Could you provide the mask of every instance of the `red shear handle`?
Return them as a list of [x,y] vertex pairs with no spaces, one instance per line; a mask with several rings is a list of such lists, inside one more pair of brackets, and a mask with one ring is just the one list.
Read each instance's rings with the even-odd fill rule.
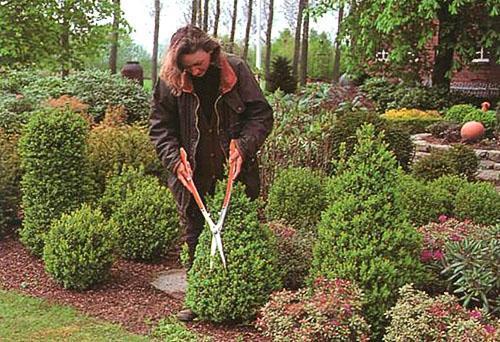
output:
[[[193,181],[192,177],[190,177],[190,179],[186,181],[188,185],[187,188],[193,196],[199,208],[203,210],[206,210],[202,200]],[[188,169],[187,164],[188,166],[187,154],[184,148],[180,147],[180,154],[181,162],[186,167],[184,168]]]

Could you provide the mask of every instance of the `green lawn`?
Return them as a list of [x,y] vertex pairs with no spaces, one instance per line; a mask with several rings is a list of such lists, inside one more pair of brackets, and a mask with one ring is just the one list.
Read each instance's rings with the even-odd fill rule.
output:
[[0,341],[148,341],[147,337],[131,334],[119,326],[103,322],[78,313],[76,310],[68,307],[49,304],[43,300],[29,297],[6,291],[0,289]]

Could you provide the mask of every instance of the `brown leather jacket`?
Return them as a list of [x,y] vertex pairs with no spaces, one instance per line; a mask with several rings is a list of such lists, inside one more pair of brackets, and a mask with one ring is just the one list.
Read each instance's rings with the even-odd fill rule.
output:
[[[258,84],[246,63],[238,57],[221,53],[218,63],[221,70],[220,93],[215,103],[215,114],[217,115],[220,143],[227,159],[230,139],[236,139],[244,161],[241,173],[238,179],[246,185],[247,194],[257,198],[260,185],[257,161],[255,157],[257,152],[272,129],[273,121],[272,109],[263,95]],[[168,185],[175,197],[181,213],[183,216],[191,198],[190,194],[174,174],[174,170],[180,159],[179,153],[180,147],[185,147],[194,173],[196,173],[196,164],[195,159],[199,137],[199,129],[198,125],[200,104],[199,97],[194,91],[189,75],[183,74],[183,92],[178,96],[174,96],[169,87],[164,81],[160,80],[156,84],[152,101],[150,120],[150,136],[161,162],[169,172]]]

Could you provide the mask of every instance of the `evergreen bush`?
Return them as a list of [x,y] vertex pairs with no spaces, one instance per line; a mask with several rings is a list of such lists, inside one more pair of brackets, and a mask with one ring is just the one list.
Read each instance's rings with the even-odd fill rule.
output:
[[500,195],[492,184],[483,182],[476,182],[466,184],[459,190],[455,198],[455,205],[454,216],[457,218],[462,220],[469,219],[478,224],[492,225],[500,223]]
[[117,228],[113,221],[107,221],[99,210],[93,210],[87,205],[83,204],[81,208],[69,214],[63,214],[59,220],[53,221],[52,226],[45,239],[45,244],[43,252],[43,257],[46,271],[59,283],[65,288],[83,291],[105,280],[117,255]]
[[205,336],[201,336],[194,332],[189,330],[183,323],[179,322],[176,318],[172,317],[168,317],[160,320],[157,325],[153,330],[151,336],[156,340],[168,342],[205,342],[212,341],[209,337]]
[[400,185],[401,189],[401,203],[409,218],[410,223],[415,226],[420,226],[432,222],[437,222],[440,215],[448,215],[451,213],[447,211],[446,204],[448,192],[443,189],[435,188],[409,175],[402,176]]
[[462,104],[458,105],[455,105],[448,109],[445,114],[446,119],[454,122],[462,124],[469,121],[477,121],[482,122],[486,130],[486,134],[489,135],[495,130],[496,122],[496,117],[495,112],[491,110],[484,112],[480,109],[473,106],[469,104]]
[[289,94],[294,93],[297,89],[297,79],[293,76],[293,72],[290,60],[285,57],[277,56],[272,63],[268,88],[269,92],[274,92],[280,88],[285,94]]
[[362,315],[362,291],[351,282],[339,279],[327,280],[319,278],[314,283],[311,289],[303,289],[296,292],[284,291],[273,293],[269,302],[261,309],[260,316],[257,322],[257,327],[262,330],[265,336],[270,337],[275,341],[369,341],[369,327]]
[[376,135],[374,125],[364,125],[357,133],[358,143],[352,156],[348,159],[342,158],[343,152],[337,166],[337,173],[328,186],[330,203],[323,215],[318,227],[318,239],[314,249],[312,276],[324,276],[330,279],[339,278],[355,281],[366,294],[365,313],[375,335],[381,337],[385,322],[382,314],[396,301],[395,291],[401,286],[410,282],[424,282],[425,271],[419,260],[419,255],[422,241],[420,235],[410,225],[401,202],[398,185],[401,172],[394,157],[383,142],[383,133]]
[[157,156],[153,146],[149,138],[146,128],[136,125],[122,125],[117,127],[109,126],[107,127],[99,126],[91,131],[89,137],[89,160],[92,175],[98,187],[98,192],[102,194],[105,187],[106,179],[121,171],[125,165],[133,166],[137,168],[143,166],[146,174],[151,174],[164,177],[164,171]]
[[149,261],[164,255],[175,243],[179,235],[180,225],[176,204],[171,191],[160,185],[158,179],[149,176],[140,180],[135,184],[130,184],[124,189],[125,195],[123,201],[118,204],[110,216],[117,224],[119,228],[119,241],[121,256],[127,259]]
[[[247,321],[252,320],[260,307],[266,303],[271,292],[280,288],[281,284],[279,271],[277,267],[277,258],[276,244],[268,227],[259,225],[257,209],[258,203],[249,199],[245,194],[243,185],[235,182],[228,212],[225,220],[222,238],[227,265],[227,270],[223,269],[222,262],[217,254],[213,261],[213,269],[210,268],[210,249],[212,234],[207,226],[202,232],[196,249],[194,262],[188,273],[188,285],[186,295],[186,305],[202,319],[216,322],[231,321]],[[208,208],[213,214],[219,210],[224,197],[225,187],[223,183],[218,182],[214,196],[208,199]]]
[[90,198],[92,188],[88,171],[87,150],[86,141],[88,133],[88,126],[82,117],[72,112],[56,110],[47,110],[34,113],[25,128],[19,144],[19,150],[23,172],[21,184],[24,215],[23,225],[20,234],[21,240],[34,255],[41,256],[43,250],[44,238],[50,227],[51,221],[58,218],[63,214],[76,209],[84,202]]
[[432,298],[423,291],[415,290],[412,285],[405,285],[399,291],[399,298],[395,306],[385,314],[391,321],[383,340],[388,342],[405,341],[456,341],[489,342],[498,341],[500,333],[500,320],[490,317],[480,310],[469,311],[460,306],[456,297],[447,293],[434,298]]
[[112,214],[125,199],[128,190],[135,190],[140,185],[142,180],[146,177],[143,166],[136,167],[125,165],[121,170],[115,169],[114,174],[107,179],[105,190],[99,201],[100,207],[103,213],[108,219]]
[[278,252],[278,269],[282,274],[284,288],[292,290],[297,290],[303,286],[308,275],[312,262],[312,249],[314,241],[314,237],[312,233],[298,231],[293,228],[277,222],[272,222],[268,224],[275,236]]
[[16,135],[7,134],[0,128],[0,238],[6,233],[10,224],[17,219],[20,201],[20,186],[19,182],[21,177],[20,160],[17,149],[18,136]]
[[320,218],[322,212],[326,206],[325,195],[323,188],[323,181],[320,175],[307,168],[289,168],[284,170],[275,178],[274,182],[270,188],[267,203],[265,210],[266,216],[269,221],[276,221],[281,220],[287,224],[297,229],[312,232],[316,232],[316,225]]
[[363,124],[368,123],[373,125],[377,132],[385,131],[384,140],[389,146],[389,150],[393,152],[397,160],[404,169],[407,169],[414,153],[414,148],[409,132],[391,123],[387,123],[376,114],[368,111],[361,110],[353,112],[339,112],[335,124],[331,129],[332,141],[332,154],[334,159],[339,158],[340,146],[342,143],[346,143],[346,156],[350,156],[353,152],[356,141],[356,132]]
[[435,191],[438,192],[445,191],[446,195],[444,198],[444,203],[445,210],[444,214],[448,216],[453,216],[455,211],[455,199],[457,194],[462,188],[468,184],[468,182],[465,178],[455,175],[446,175],[435,179],[428,183],[429,185],[428,189],[433,192]]

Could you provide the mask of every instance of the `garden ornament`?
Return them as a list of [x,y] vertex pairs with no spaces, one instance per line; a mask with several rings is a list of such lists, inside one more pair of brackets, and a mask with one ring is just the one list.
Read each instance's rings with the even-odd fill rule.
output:
[[[217,224],[214,223],[203,202],[191,177],[187,182],[188,184],[187,188],[193,196],[205,220],[208,224],[212,233],[211,250],[211,257],[210,268],[213,269],[213,259],[218,248],[224,269],[226,269],[226,262],[224,254],[221,236],[221,232],[223,227],[223,223],[227,212],[231,195],[235,170],[232,164],[230,164],[229,171],[229,177],[226,189],[226,192],[222,207]],[[181,161],[184,165],[187,165],[187,152],[181,147],[180,151]],[[234,149],[236,145],[231,144],[230,150]]]

